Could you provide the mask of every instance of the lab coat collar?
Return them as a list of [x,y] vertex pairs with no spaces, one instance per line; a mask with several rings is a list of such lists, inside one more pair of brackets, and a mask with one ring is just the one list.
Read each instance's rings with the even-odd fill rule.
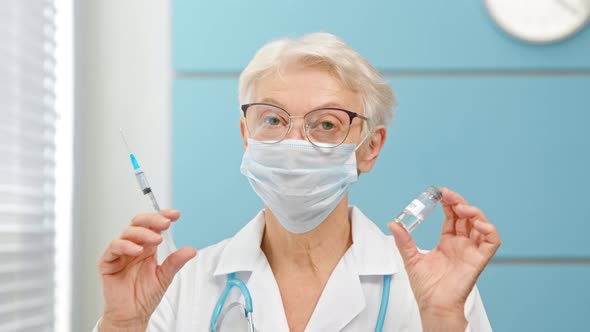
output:
[[[382,275],[398,273],[399,269],[396,263],[396,257],[397,249],[391,236],[384,236],[383,232],[356,207],[352,205],[349,209],[349,217],[352,223],[352,234],[353,244],[346,255],[352,255],[351,263],[355,272],[359,275]],[[224,249],[214,273],[215,276],[223,275],[234,272],[245,271],[253,271],[261,255],[264,255],[260,247],[265,225],[264,210],[262,210],[230,240]]]
[[229,241],[224,249],[214,273],[215,276],[224,275],[235,272],[244,271],[253,271],[260,256],[264,255],[260,247],[261,242],[265,226],[264,210],[261,210],[256,216],[233,237]]
[[385,275],[398,273],[399,269],[396,263],[396,258],[398,251],[392,236],[385,236],[378,226],[367,217],[354,205],[349,208],[349,217],[352,223],[352,233],[353,243],[349,252],[353,257],[355,268],[358,275]]

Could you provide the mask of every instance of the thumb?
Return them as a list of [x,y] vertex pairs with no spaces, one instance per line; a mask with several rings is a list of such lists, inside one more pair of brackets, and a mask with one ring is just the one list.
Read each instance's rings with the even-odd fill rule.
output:
[[388,227],[392,233],[395,240],[396,245],[401,255],[405,265],[407,266],[410,261],[419,253],[416,245],[413,239],[410,234],[402,225],[397,222],[389,222]]
[[165,285],[166,289],[170,284],[174,277],[183,266],[191,259],[196,256],[196,250],[192,248],[188,247],[184,247],[180,249],[169,255],[158,269],[158,277],[160,280],[160,284]]

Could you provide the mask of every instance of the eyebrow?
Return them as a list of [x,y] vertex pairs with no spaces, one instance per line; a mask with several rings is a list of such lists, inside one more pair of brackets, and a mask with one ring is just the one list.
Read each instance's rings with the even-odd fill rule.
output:
[[[349,109],[336,102],[330,101],[332,102],[327,102],[317,107],[312,108],[312,110],[323,109],[328,108],[332,108]],[[260,101],[263,103],[267,103],[275,105],[280,107],[286,110],[286,109],[283,104],[272,98],[264,98]]]
[[264,98],[260,101],[263,103],[267,103],[278,106],[284,109],[285,107],[281,103],[276,100],[275,100],[272,98]]

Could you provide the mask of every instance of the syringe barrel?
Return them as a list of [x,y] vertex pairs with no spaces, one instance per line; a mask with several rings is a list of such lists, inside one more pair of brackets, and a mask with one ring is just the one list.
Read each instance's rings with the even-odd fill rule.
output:
[[151,192],[151,188],[149,192],[150,193],[145,193],[146,197],[147,195],[149,199],[152,206],[154,210],[155,211],[159,212],[160,210],[159,206],[152,191]]
[[152,191],[146,176],[144,172],[139,168],[135,170],[135,175],[141,190],[143,194],[149,198],[150,202],[150,203],[155,211],[159,212],[160,210],[159,206],[155,197]]
[[135,170],[135,176],[140,187],[144,195],[151,190],[149,183],[145,174],[141,168],[139,168]]

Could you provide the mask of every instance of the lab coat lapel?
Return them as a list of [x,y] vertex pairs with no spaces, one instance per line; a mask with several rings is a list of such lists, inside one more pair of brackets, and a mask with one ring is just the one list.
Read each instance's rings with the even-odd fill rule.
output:
[[307,332],[324,331],[340,331],[364,309],[366,305],[365,298],[359,277],[353,266],[353,258],[349,251],[344,256],[332,273],[324,289],[305,331]]
[[282,302],[279,289],[269,264],[265,255],[260,255],[259,259],[246,285],[250,290],[253,302],[253,318],[255,327],[257,332],[278,331],[288,331],[289,329]]

